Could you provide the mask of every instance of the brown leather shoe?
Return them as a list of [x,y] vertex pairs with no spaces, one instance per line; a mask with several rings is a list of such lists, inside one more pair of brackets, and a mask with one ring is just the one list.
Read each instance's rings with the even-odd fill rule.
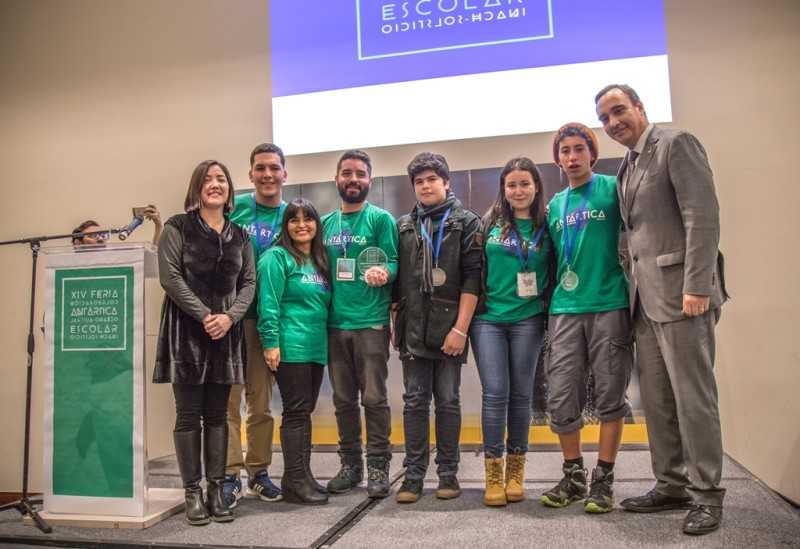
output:
[[438,486],[436,492],[436,497],[439,499],[453,499],[459,497],[461,493],[460,487],[457,478],[454,476],[448,476],[444,477],[440,477]]
[[423,487],[423,480],[405,479],[396,495],[396,501],[399,503],[413,503],[419,500],[421,496]]

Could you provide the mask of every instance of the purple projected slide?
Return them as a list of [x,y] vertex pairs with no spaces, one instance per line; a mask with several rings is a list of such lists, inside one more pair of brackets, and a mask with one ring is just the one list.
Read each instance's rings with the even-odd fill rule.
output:
[[271,0],[270,5],[273,97],[397,82],[470,74],[667,54],[662,0]]

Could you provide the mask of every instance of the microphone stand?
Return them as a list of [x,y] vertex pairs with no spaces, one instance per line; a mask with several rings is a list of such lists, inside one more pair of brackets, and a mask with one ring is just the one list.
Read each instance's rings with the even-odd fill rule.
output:
[[22,485],[22,491],[20,499],[0,506],[0,512],[13,508],[17,509],[22,516],[30,516],[38,528],[44,533],[51,533],[52,529],[42,518],[33,506],[42,503],[41,498],[30,498],[28,492],[29,457],[30,451],[30,427],[33,355],[35,350],[34,327],[36,276],[37,261],[42,242],[60,239],[71,239],[97,235],[114,234],[121,232],[124,228],[47,236],[39,236],[7,241],[0,241],[0,246],[16,244],[28,244],[32,254],[32,264],[30,294],[29,330],[27,336],[26,393]]

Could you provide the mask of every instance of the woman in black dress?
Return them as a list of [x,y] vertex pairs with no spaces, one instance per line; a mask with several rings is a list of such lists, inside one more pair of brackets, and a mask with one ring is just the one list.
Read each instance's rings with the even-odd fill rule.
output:
[[[227,522],[234,519],[222,497],[222,482],[224,478],[227,446],[226,408],[231,385],[244,383],[243,331],[240,322],[254,296],[255,278],[252,247],[247,234],[228,219],[233,206],[233,185],[227,168],[218,161],[208,160],[199,164],[192,174],[184,205],[185,213],[173,216],[166,223],[159,247],[159,268],[160,282],[166,293],[162,311],[154,378],[154,383],[172,383],[176,406],[174,438],[177,459],[186,495],[186,516],[189,523],[195,525],[209,524],[209,520]],[[207,485],[207,504],[201,490],[201,438],[205,441],[204,456]]]

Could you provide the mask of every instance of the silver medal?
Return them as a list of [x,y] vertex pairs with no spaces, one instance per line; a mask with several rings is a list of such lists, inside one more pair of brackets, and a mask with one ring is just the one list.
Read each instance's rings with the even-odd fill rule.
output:
[[579,283],[579,278],[577,274],[573,271],[568,268],[561,277],[560,282],[561,285],[564,290],[569,292],[574,291],[578,287]]
[[437,287],[443,285],[446,281],[447,277],[445,271],[438,267],[434,267],[431,272],[432,276],[432,284]]

